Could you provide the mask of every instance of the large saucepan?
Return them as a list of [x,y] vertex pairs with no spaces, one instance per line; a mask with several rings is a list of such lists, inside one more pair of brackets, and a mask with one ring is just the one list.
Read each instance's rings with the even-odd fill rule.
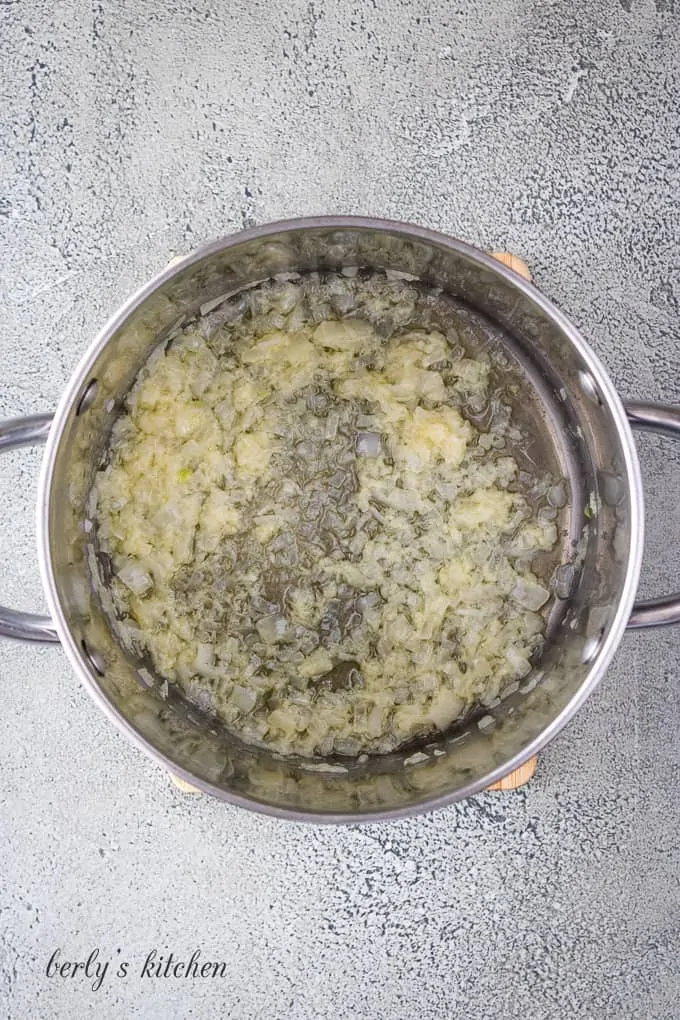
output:
[[[643,544],[643,492],[631,425],[680,437],[680,410],[640,402],[624,407],[602,365],[572,323],[534,287],[484,253],[441,234],[413,226],[360,218],[318,218],[274,224],[227,237],[183,259],[151,280],[109,320],[79,365],[55,414],[8,421],[0,429],[0,450],[47,440],[38,501],[39,550],[42,576],[51,619],[0,609],[0,633],[23,640],[60,642],[90,694],[128,737],[172,771],[203,790],[231,802],[281,816],[322,821],[352,821],[408,815],[474,794],[522,763],[557,734],[600,681],[627,627],[651,627],[680,621],[680,594],[634,605]],[[283,271],[348,267],[377,267],[409,274],[445,290],[485,316],[490,328],[501,331],[512,357],[522,365],[531,394],[540,398],[541,415],[536,424],[537,445],[568,480],[569,497],[564,534],[564,556],[574,567],[572,582],[553,612],[549,643],[540,663],[515,693],[422,751],[373,757],[363,762],[298,762],[244,746],[176,694],[166,697],[116,644],[91,586],[85,499],[117,411],[150,349],[220,296]]]

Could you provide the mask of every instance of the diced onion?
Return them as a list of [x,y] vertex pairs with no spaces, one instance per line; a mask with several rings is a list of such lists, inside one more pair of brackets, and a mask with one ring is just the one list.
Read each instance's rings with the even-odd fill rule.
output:
[[[244,740],[285,754],[357,756],[391,752],[404,743],[446,730],[476,704],[494,708],[528,676],[541,647],[545,609],[551,593],[532,572],[533,557],[556,546],[558,510],[567,502],[566,484],[521,468],[507,450],[521,437],[507,402],[493,384],[492,360],[484,350],[464,350],[465,324],[453,301],[413,281],[346,271],[342,274],[290,274],[205,303],[203,320],[178,329],[170,344],[158,347],[143,367],[113,428],[109,463],[97,476],[88,506],[88,562],[104,608],[124,648],[150,662],[166,693],[170,682]],[[573,582],[573,569],[564,564],[553,577],[552,592],[562,598]],[[102,583],[99,561],[111,563],[111,586]]]
[[542,586],[524,578],[519,578],[516,583],[512,591],[512,597],[515,602],[522,607],[531,611],[536,611],[542,608],[548,600],[550,596],[550,592]]
[[139,563],[129,560],[122,564],[117,571],[118,578],[130,589],[137,595],[142,595],[148,591],[153,585],[153,581],[149,573],[141,567]]
[[356,440],[356,451],[358,455],[369,457],[378,457],[381,452],[382,437],[378,432],[358,432]]

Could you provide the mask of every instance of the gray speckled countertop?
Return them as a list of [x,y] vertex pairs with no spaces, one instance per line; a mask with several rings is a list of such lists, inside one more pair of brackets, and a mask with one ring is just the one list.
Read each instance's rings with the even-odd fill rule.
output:
[[[414,0],[165,3],[1,0],[0,7],[0,360],[0,416],[52,409],[84,347],[121,299],[176,253],[246,224],[314,212],[370,213],[439,227],[484,247],[514,250],[533,266],[538,284],[574,318],[603,359],[623,395],[680,401],[680,12],[674,0],[580,0],[570,3],[511,0]],[[59,649],[1,642],[0,785],[0,1015],[12,1018],[282,1018],[316,1020],[634,1018],[673,1020],[680,1015],[680,704],[677,672],[680,630],[627,635],[608,676],[572,725],[544,752],[534,782],[516,794],[488,794],[413,821],[339,829],[298,827],[176,792],[160,769],[127,743],[87,698]],[[0,598],[24,609],[41,605],[33,517],[39,451],[3,458],[0,480]],[[648,508],[645,590],[671,588],[680,573],[680,449],[647,437],[640,444]],[[151,949],[185,959],[198,948],[204,960],[226,961],[228,974],[218,979],[141,979],[141,964]],[[58,946],[68,960],[84,959],[95,948],[113,964],[97,992],[84,978],[46,977],[47,960]],[[127,979],[112,974],[120,959],[131,962]]]

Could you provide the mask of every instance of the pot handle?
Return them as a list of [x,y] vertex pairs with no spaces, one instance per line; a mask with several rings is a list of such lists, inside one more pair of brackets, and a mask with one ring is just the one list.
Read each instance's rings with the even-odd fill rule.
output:
[[[0,606],[0,635],[13,638],[37,642],[59,642],[59,637],[52,620],[48,617],[17,611]],[[12,419],[0,423],[0,453],[24,446],[45,442],[48,436],[53,418],[51,413]]]
[[[649,402],[626,402],[625,407],[630,424],[634,428],[652,432],[680,439],[680,408]],[[627,626],[632,629],[639,629],[680,623],[680,591],[673,594],[635,603]]]

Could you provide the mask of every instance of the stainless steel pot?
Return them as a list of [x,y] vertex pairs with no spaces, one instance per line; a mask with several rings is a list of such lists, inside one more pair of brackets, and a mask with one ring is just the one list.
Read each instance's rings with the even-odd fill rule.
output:
[[[352,821],[409,815],[478,793],[539,750],[566,724],[602,677],[627,627],[651,627],[680,621],[680,594],[634,605],[643,543],[643,493],[631,425],[680,437],[680,410],[641,402],[623,406],[603,366],[568,319],[534,287],[484,253],[446,236],[410,225],[359,218],[319,218],[273,224],[228,237],[182,259],[151,280],[109,320],[81,362],[55,414],[8,421],[0,427],[0,451],[47,440],[38,499],[39,550],[42,576],[51,619],[0,609],[0,634],[31,641],[59,641],[92,697],[131,739],[170,770],[203,790],[234,803],[280,816],[321,821]],[[570,595],[559,603],[544,657],[520,688],[488,711],[484,719],[426,746],[421,754],[390,754],[359,763],[308,763],[245,747],[176,695],[166,699],[116,644],[93,591],[89,572],[85,499],[117,411],[150,349],[222,296],[280,272],[350,267],[372,267],[410,274],[463,300],[502,333],[542,406],[538,429],[570,484],[566,541],[577,567]]]

